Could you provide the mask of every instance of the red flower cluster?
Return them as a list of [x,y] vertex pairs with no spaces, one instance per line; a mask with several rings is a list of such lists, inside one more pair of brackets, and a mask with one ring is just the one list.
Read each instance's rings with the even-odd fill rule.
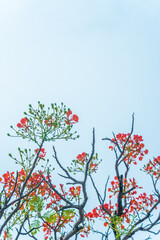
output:
[[[85,167],[87,163],[89,156],[89,154],[87,154],[84,152],[83,152],[77,156],[76,159],[72,160],[72,165],[69,169],[69,171],[76,172],[83,172],[85,171]],[[95,154],[90,162],[89,167],[88,165],[88,170],[89,174],[97,171],[98,169],[98,165],[100,164],[101,160],[98,160],[98,154]]]
[[[119,180],[116,175],[113,181],[111,181],[111,187],[107,189],[110,194],[108,202],[95,208],[84,216],[89,222],[97,218],[102,219],[106,228],[109,223],[113,230],[113,223],[117,221],[121,229],[125,228],[124,224],[130,224],[130,221],[134,220],[134,215],[142,214],[149,212],[152,207],[158,200],[151,195],[147,196],[146,193],[137,194],[137,190],[141,188],[136,183],[135,178],[123,179],[121,194],[119,194],[120,188],[121,190]],[[75,211],[70,209],[64,208],[64,211],[59,211],[63,206],[63,199],[76,200],[80,199],[81,191],[81,186],[73,187],[75,186],[70,187],[66,193],[63,186],[64,185],[60,184],[60,192],[59,196],[54,190],[57,186],[53,185],[53,189],[43,180],[42,175],[47,180],[52,176],[45,177],[41,171],[41,174],[37,173],[33,173],[29,179],[27,179],[27,184],[25,188],[26,193],[30,191],[35,188],[28,196],[24,197],[24,202],[20,209],[25,211],[25,207],[28,203],[31,212],[35,211],[34,200],[37,197],[41,199],[43,204],[47,200],[45,207],[45,209],[51,209],[43,224],[44,237],[47,240],[54,230],[58,232],[68,223],[72,221],[75,216]],[[112,150],[117,147],[123,155],[120,163],[123,161],[128,164],[132,163],[137,164],[136,159],[142,161],[144,156],[148,154],[148,150],[144,148],[143,140],[142,136],[136,135],[131,136],[128,134],[119,133],[112,140],[112,145],[108,148]],[[4,184],[6,198],[12,194],[18,198],[20,193],[19,190],[27,176],[27,172],[23,168],[18,173],[18,180],[14,176],[14,172],[2,174],[4,179],[0,178],[0,183]],[[160,156],[149,162],[144,168],[147,173],[159,178],[160,176]],[[83,152],[77,156],[76,160],[73,160],[74,172],[79,171],[83,171],[89,155]],[[63,119],[67,125],[71,125],[71,126],[79,121],[78,115],[73,114],[71,110],[64,112],[66,115]],[[88,170],[88,174],[95,172],[98,168],[98,155],[94,156],[89,164]],[[23,117],[17,125],[18,128],[23,128],[26,132],[28,128],[28,119]],[[47,126],[52,127],[55,123],[52,115],[51,114],[44,122]],[[42,160],[46,155],[46,152],[44,148],[34,150]],[[81,237],[88,236],[91,227],[86,225],[82,232]],[[4,239],[8,238],[6,230],[4,233]],[[116,200],[113,205],[113,196],[116,196]],[[38,213],[41,218],[41,209]],[[38,188],[34,187],[41,183]],[[128,176],[126,171],[125,177]]]
[[81,186],[77,186],[76,189],[73,185],[73,187],[70,187],[69,190],[69,195],[76,197],[80,197],[79,196],[81,192]]
[[51,116],[45,120],[44,123],[50,127],[53,126],[54,122],[54,120],[52,116]]
[[66,216],[62,215],[61,217],[58,213],[58,212],[56,213],[58,214],[54,214],[51,219],[54,219],[55,221],[55,215],[56,215],[56,219],[57,220],[52,223],[49,222],[41,224],[43,225],[43,231],[45,232],[44,239],[47,240],[49,237],[49,235],[50,237],[54,228],[56,231],[60,231],[59,226],[58,228],[57,223],[59,223],[60,228],[66,227],[65,226],[68,222],[72,222],[73,221],[72,218],[74,218],[74,214],[72,211],[69,215],[68,213],[67,219]]
[[[58,194],[50,190],[51,189],[47,186],[45,186],[46,191],[45,196],[46,199],[46,194],[48,194],[48,199],[49,197],[50,201],[46,206],[46,209],[50,208],[53,209],[54,207],[55,212],[51,217],[50,215],[50,220],[43,224],[43,230],[45,233],[45,239],[47,240],[52,233],[52,229],[56,229],[57,231],[61,230],[58,228],[63,228],[68,222],[72,222],[72,218],[74,218],[74,212],[70,211],[66,215],[64,210],[64,215],[61,215],[59,212],[59,208],[63,207],[63,205],[61,203],[61,199]],[[61,184],[60,184],[61,192],[61,194],[65,199],[67,195],[70,195],[68,190],[67,194],[63,189],[63,185]],[[76,190],[80,191],[80,190],[77,186]],[[55,184],[54,187],[55,188],[56,188]],[[56,224],[59,223],[58,225]],[[61,227],[58,227],[59,226]]]
[[[42,147],[38,156],[40,158],[44,158],[46,154],[44,147],[43,149]],[[36,154],[39,152],[39,148],[35,150]]]
[[[149,212],[149,206],[150,208],[154,205],[153,204],[157,202],[157,199],[155,199],[154,200],[153,195],[147,196],[146,193],[142,193],[136,198],[130,198],[130,204],[129,208],[125,208],[124,211],[124,212],[121,217],[122,222],[121,223],[121,229],[123,229],[125,228],[123,224],[122,224],[124,221],[124,219],[126,223],[129,224],[131,220],[131,213],[133,217],[137,212],[138,212],[142,210],[143,211]],[[104,221],[104,226],[107,227],[112,221],[112,217],[111,218],[107,212],[108,212],[112,215],[111,216],[114,216],[115,212],[117,212],[118,208],[118,204],[116,202],[115,206],[111,204],[111,200],[110,199],[109,204],[105,203],[102,208],[101,204],[99,207],[100,208],[95,208],[90,212],[89,212],[84,216],[90,221],[95,219],[93,218],[97,218],[105,220]],[[132,195],[136,194],[136,192],[133,194]],[[106,212],[105,210],[106,208]]]
[[5,185],[4,186],[6,192],[6,196],[9,196],[12,192],[14,189],[15,185],[15,181],[14,172],[9,173],[7,170],[7,173],[3,174],[3,179],[5,180],[1,182]]
[[[105,218],[106,218],[106,214],[101,205],[100,204],[99,209],[97,207],[92,210],[92,212],[88,212],[86,216],[87,218],[91,220],[91,219],[100,217]],[[112,213],[114,208],[115,207],[111,205],[111,201],[110,200],[108,205],[106,202],[103,206],[108,212]]]
[[80,231],[84,233],[81,233],[80,236],[84,238],[86,236],[87,238],[91,229],[90,230],[90,226],[85,226],[87,227],[83,228],[84,229]]
[[[48,199],[48,202],[46,206],[46,209],[51,208],[55,210],[57,215],[56,219],[55,216],[55,212],[54,215],[50,217],[52,218],[51,219],[47,221],[47,225],[45,222],[43,225],[43,230],[45,233],[45,239],[48,239],[52,232],[52,229],[57,227],[57,222],[59,222],[59,226],[63,228],[69,222],[71,222],[75,215],[74,214],[74,210],[73,212],[71,211],[65,214],[65,210],[63,216],[60,215],[58,209],[62,207],[61,202],[61,197],[55,192],[51,189],[45,181],[43,181],[40,186],[30,193],[26,198],[23,205],[20,209],[21,210],[25,209],[25,205],[29,203],[35,196],[40,196],[41,198]],[[14,194],[18,199],[19,195],[19,188],[21,184],[25,181],[27,175],[24,169],[20,169],[22,170],[18,172],[18,177],[17,182],[13,172],[9,173],[10,172],[3,174],[3,179],[0,183],[5,185],[4,186],[7,197],[8,196],[12,193],[14,189],[16,183],[16,188],[14,192]],[[31,177],[28,179],[26,187],[26,192],[30,191],[40,183],[42,179],[41,175],[38,173],[33,173]],[[60,184],[61,194],[64,198],[71,196],[79,196],[80,194],[81,188],[82,187],[78,186],[75,188],[73,187],[69,188],[69,192],[65,192],[62,184]],[[32,205],[31,204],[30,209],[31,212],[35,210],[34,206]],[[7,233],[5,231],[3,236],[7,237]],[[49,177],[45,177],[46,181]],[[42,176],[44,177],[43,173],[41,172]],[[53,187],[56,188],[55,184]]]
[[70,109],[67,113],[66,111],[67,118],[66,116],[66,124],[69,125],[77,123],[79,120],[78,116],[74,114],[75,115],[72,115],[72,111]]
[[4,231],[4,240],[7,240],[8,235],[6,231]]
[[28,119],[27,118],[23,118],[19,121],[21,122],[17,124],[17,127],[20,128],[24,128],[26,132],[29,126],[28,125]]
[[155,157],[153,161],[149,160],[150,161],[146,164],[148,165],[145,165],[143,169],[148,173],[146,174],[150,174],[154,176],[156,177],[154,178],[159,178],[160,176],[160,157],[159,155],[156,159]]
[[[149,211],[148,207],[152,207],[154,203],[155,203],[159,200],[153,198],[153,195],[150,195],[149,197],[145,194],[147,193],[143,193],[141,194],[137,197],[131,200],[130,203],[131,203],[130,210],[129,212],[134,213],[135,213],[135,210],[139,212],[141,210],[145,210],[143,211],[149,212]],[[156,207],[155,209],[157,209]]]
[[83,153],[78,155],[77,158],[79,162],[84,163],[86,159],[86,153],[84,151]]
[[[6,193],[7,197],[12,192],[15,187],[15,183],[16,185],[15,194],[18,198],[19,197],[19,193],[18,189],[22,182],[24,182],[26,178],[26,173],[24,169],[20,169],[22,170],[18,172],[18,177],[17,182],[16,184],[16,180],[14,176],[14,172],[8,173],[10,172],[3,174],[3,179],[5,180],[1,182],[5,185],[4,186]],[[30,190],[37,186],[40,182],[42,180],[41,175],[37,173],[33,173],[33,174],[29,179],[27,183],[27,189]],[[48,189],[49,191],[49,189],[48,185],[44,182],[42,183],[36,191],[31,193],[31,196],[33,196],[39,193],[40,194],[43,196],[47,190]]]
[[156,158],[155,159],[159,165],[160,163],[160,156],[159,156]]
[[[124,194],[123,198],[128,198],[133,195],[137,193],[137,190],[136,192],[135,189],[140,189],[143,187],[138,187],[138,186],[135,181],[135,178],[131,179],[130,177],[129,179],[129,183],[126,178],[123,181],[123,187],[124,187],[123,191],[125,192],[129,190],[130,188],[134,187],[134,190],[134,191],[130,191],[127,196],[125,195]],[[112,192],[112,195],[109,196],[110,199],[112,196],[117,194],[118,192],[119,194],[119,181],[117,177],[117,176],[114,177],[115,181],[111,181],[111,186],[113,187],[109,188],[108,187],[108,192]]]
[[89,168],[91,172],[96,172],[98,169],[98,164],[96,163],[92,163],[91,161]]
[[[51,234],[52,232],[51,228],[52,226],[50,228],[50,224],[47,225],[47,223],[43,223],[43,231],[45,232],[45,236],[44,234],[45,238],[43,239],[47,240]],[[49,225],[49,226],[48,227],[48,225]]]
[[[103,210],[105,209],[111,214],[113,213],[114,208],[115,207],[111,205],[111,201],[110,199],[109,204],[105,203],[102,208],[102,205],[101,207],[101,204],[98,209],[98,207],[94,208],[91,212],[89,212],[84,216],[86,217],[90,220],[93,220],[95,218],[99,218],[97,217],[102,218],[105,220],[107,219],[108,220],[111,218],[106,214],[105,210]],[[103,209],[104,208],[103,207],[105,208]]]
[[[139,194],[136,198],[135,196],[137,193],[136,189],[140,189],[142,187],[138,187],[134,178],[132,180],[130,177],[128,182],[126,178],[123,181],[123,189],[122,198],[125,202],[129,202],[128,203],[123,211],[123,213],[121,216],[121,221],[120,225],[121,229],[125,229],[124,223],[124,219],[127,224],[129,224],[131,220],[131,216],[135,216],[133,215],[138,213],[136,212],[142,211],[149,212],[149,208],[150,210],[154,204],[159,200],[155,199],[154,199],[153,195],[149,195],[148,197],[146,193]],[[109,223],[110,225],[112,222],[112,218],[118,210],[118,202],[113,205],[111,204],[111,200],[109,200],[109,203],[105,203],[102,207],[101,204],[98,209],[98,207],[94,208],[91,212],[89,212],[84,216],[90,221],[94,220],[96,218],[103,219],[104,221],[104,226],[107,227]],[[118,198],[119,190],[119,181],[117,177],[115,175],[114,181],[111,181],[111,188],[108,189],[108,192],[112,192],[112,195],[109,196],[110,199],[115,194]],[[110,215],[111,214],[112,217],[111,218]],[[156,206],[155,209],[157,209]]]
[[[143,161],[142,160],[145,154],[148,154],[148,150],[143,150],[144,148],[143,140],[142,136],[137,135],[133,135],[133,138],[130,137],[127,144],[126,143],[125,149],[123,154],[124,158],[124,162],[125,160],[129,165],[132,161],[136,166],[137,163],[136,160],[138,156],[139,161]],[[120,133],[116,135],[116,139],[113,138],[112,141],[114,142],[118,141],[117,142],[123,152],[124,145],[126,142],[129,135],[129,133],[127,134],[122,134]],[[114,147],[116,147],[116,143],[115,142],[114,146],[109,146],[109,149],[113,150]]]

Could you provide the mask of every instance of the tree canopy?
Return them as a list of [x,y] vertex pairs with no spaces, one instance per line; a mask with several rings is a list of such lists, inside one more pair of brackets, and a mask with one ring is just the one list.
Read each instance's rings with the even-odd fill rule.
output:
[[[135,167],[149,152],[145,147],[142,136],[133,133],[134,129],[134,114],[132,117],[132,124],[130,133],[113,133],[113,137],[109,138],[105,136],[102,140],[109,143],[108,150],[112,151],[115,157],[113,164],[113,171],[115,171],[115,175],[114,179],[109,179],[108,173],[106,173],[103,193],[100,192],[93,175],[97,173],[99,164],[105,164],[107,161],[100,160],[95,150],[95,129],[93,129],[92,136],[91,149],[91,153],[81,152],[65,168],[59,159],[55,146],[53,143],[59,139],[68,140],[76,140],[79,136],[76,131],[73,131],[74,127],[79,121],[79,117],[62,103],[60,106],[53,104],[46,109],[44,105],[38,102],[38,107],[34,108],[30,104],[28,112],[24,112],[24,115],[15,127],[11,126],[14,134],[8,134],[9,136],[20,137],[33,143],[33,149],[25,149],[18,148],[19,157],[17,158],[9,154],[18,166],[17,172],[6,172],[0,178],[0,186],[1,190],[0,199],[0,234],[3,239],[21,239],[25,236],[34,239],[39,239],[39,233],[41,233],[41,239],[56,240],[62,240],[86,238],[93,232],[97,239],[108,240],[114,239],[121,240],[133,239],[140,232],[147,232],[150,234],[160,234],[156,227],[160,222],[160,213],[158,209],[160,202],[160,193],[158,188],[160,180],[160,156],[155,157],[147,162],[141,170],[152,180],[152,188],[149,195],[143,191],[143,186],[139,186],[135,178],[130,176],[130,169]],[[88,181],[90,183],[95,192],[99,204],[92,209],[86,209],[86,204],[93,199],[88,190]],[[54,162],[46,158],[46,153],[45,144],[51,144],[53,148],[53,154]],[[63,173],[58,175],[62,178],[58,185],[55,184],[56,174],[55,165],[56,163]]]

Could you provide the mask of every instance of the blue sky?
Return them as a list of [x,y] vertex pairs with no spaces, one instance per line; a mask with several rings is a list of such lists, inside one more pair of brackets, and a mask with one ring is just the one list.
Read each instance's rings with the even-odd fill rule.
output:
[[[71,143],[62,143],[66,156],[71,159],[80,152],[90,150],[91,134],[93,125],[96,129],[97,145],[97,151],[110,167],[112,166],[110,158],[106,145],[101,139],[106,136],[111,137],[112,131],[119,132],[129,132],[131,124],[131,114],[135,112],[135,133],[143,135],[146,146],[150,151],[149,157],[160,155],[159,144],[160,129],[159,125],[160,119],[159,109],[160,97],[160,49],[159,45],[160,39],[159,27],[160,23],[160,1],[152,0],[138,0],[122,1],[110,0],[106,1],[76,0],[72,1],[30,0],[1,0],[0,5],[0,76],[1,86],[0,90],[1,114],[0,122],[1,158],[1,173],[7,170],[15,169],[15,165],[8,157],[8,152],[16,152],[17,146],[25,144],[20,141],[6,137],[10,125],[17,125],[29,103],[36,105],[38,100],[48,105],[52,102],[63,102],[79,115],[80,121],[77,129],[82,137],[74,144],[74,151]],[[57,147],[61,149],[60,143]]]

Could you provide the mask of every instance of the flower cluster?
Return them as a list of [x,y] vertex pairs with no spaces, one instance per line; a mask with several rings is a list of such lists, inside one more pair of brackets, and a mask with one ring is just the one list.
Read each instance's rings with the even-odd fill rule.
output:
[[89,225],[85,227],[81,230],[80,236],[83,237],[81,238],[88,237],[89,234],[91,230],[91,228]]
[[[157,199],[154,199],[153,195],[151,195],[147,196],[146,193],[142,193],[137,197],[130,199],[128,206],[124,209],[124,213],[119,217],[116,215],[115,214],[118,210],[118,203],[112,205],[110,199],[109,202],[99,206],[99,208],[97,207],[95,207],[92,211],[87,213],[85,216],[88,220],[90,222],[94,222],[94,219],[97,218],[103,220],[103,223],[104,227],[110,226],[113,227],[113,224],[115,220],[117,221],[116,224],[118,226],[123,230],[123,229],[127,229],[130,224],[131,221],[134,221],[135,215],[136,217],[137,212],[144,212],[144,210],[147,214],[149,211],[149,206],[151,210],[151,208],[157,201]],[[134,192],[133,196],[135,194]],[[157,209],[157,207],[154,208]],[[128,227],[127,225],[125,224],[128,224]],[[84,236],[84,231],[83,234]]]
[[[131,206],[130,207],[130,211],[128,211],[135,214],[137,210],[139,212],[141,210],[145,210],[143,211],[149,212],[149,207],[151,208],[155,202],[156,203],[159,200],[155,199],[154,198],[152,194],[151,193],[148,197],[146,193],[143,193],[141,194],[137,197],[132,199],[130,202]],[[157,207],[154,208],[157,209]]]
[[[52,233],[52,229],[54,228],[56,229],[59,225],[59,230],[65,227],[67,223],[71,222],[74,217],[75,217],[74,210],[64,210],[62,216],[59,211],[63,206],[61,202],[61,197],[49,187],[49,185],[44,181],[40,184],[41,180],[42,182],[42,176],[47,180],[49,178],[44,176],[42,171],[40,171],[41,174],[34,172],[28,180],[26,187],[26,196],[24,199],[23,204],[20,209],[21,213],[25,215],[25,211],[30,211],[27,213],[32,215],[30,217],[37,215],[37,218],[42,216],[46,223],[43,223],[43,227],[44,235],[45,239],[47,240]],[[27,176],[26,170],[22,169],[18,173],[18,177],[17,182],[13,172],[9,173],[9,172],[5,173],[0,180],[0,184],[3,184],[5,191],[5,195],[8,196],[14,192],[14,196],[19,199],[19,188],[26,178]],[[68,198],[69,200],[70,196],[78,199],[81,191],[81,186],[74,187],[70,187],[68,191],[64,191],[63,185],[61,183],[60,186],[61,191],[60,193],[63,198]],[[43,214],[44,206],[44,202],[48,201],[45,208],[46,210],[49,209],[48,213]],[[6,230],[4,233],[6,237],[8,236]],[[27,197],[27,192],[32,192],[30,193]],[[39,187],[37,189],[36,187],[39,183]],[[52,187],[56,188],[56,184]],[[34,192],[32,190],[35,188]],[[57,222],[59,223],[57,226]]]
[[[9,172],[6,173],[2,175],[3,179],[1,181],[2,184],[4,184],[4,188],[6,193],[6,196],[8,196],[12,193],[13,189],[15,189],[14,194],[15,196],[19,197],[19,189],[20,185],[24,182],[27,176],[26,170],[22,169],[18,172],[18,177],[16,182],[16,179],[14,175],[14,172],[9,173]],[[40,183],[42,179],[41,175],[37,173],[33,173],[29,179],[28,179],[26,188],[27,188],[28,191],[32,190],[35,187]],[[32,196],[33,196],[37,194],[41,194],[43,196],[49,189],[48,185],[44,182],[39,187],[29,195]],[[47,177],[46,178],[47,180]]]
[[[72,160],[71,167],[68,167],[68,169],[70,172],[74,172],[74,174],[77,172],[84,172],[85,170],[86,165],[89,158],[89,154],[88,154],[84,152],[81,153],[83,154],[79,154],[76,158],[77,159]],[[88,174],[94,173],[98,170],[98,166],[102,160],[99,160],[98,158],[98,154],[96,153],[92,158],[88,167]]]
[[[38,156],[38,157],[43,159],[46,155],[45,149],[43,148],[41,148],[40,152]],[[39,150],[39,148],[35,150],[35,153],[38,154]]]
[[[113,144],[110,147],[109,145],[109,149],[113,150],[117,145],[117,143],[123,153],[124,161],[126,161],[129,165],[132,161],[135,165],[137,164],[136,160],[138,157],[139,161],[142,161],[144,156],[144,155],[148,154],[148,149],[143,150],[145,149],[144,148],[143,140],[142,136],[137,135],[133,135],[133,139],[130,135],[130,137],[129,136],[130,134],[129,133],[127,134],[120,133],[116,135],[116,139],[113,138],[112,141]],[[126,142],[127,143],[124,149],[124,146]],[[128,139],[128,142],[127,141],[127,139]]]
[[67,117],[66,118],[66,124],[69,125],[77,123],[79,120],[78,116],[74,114],[75,115],[73,115],[71,110],[67,111],[69,112],[66,112]]
[[[1,198],[2,208],[7,199],[10,209],[15,208],[17,203],[16,199],[20,199],[20,206],[19,211],[15,213],[13,217],[5,227],[4,232],[4,239],[10,238],[10,230],[8,226],[18,224],[20,225],[27,215],[30,220],[31,226],[28,227],[34,230],[30,233],[34,235],[38,232],[39,226],[43,225],[43,229],[46,239],[50,238],[54,228],[54,230],[59,233],[63,233],[63,228],[65,228],[67,223],[70,223],[75,216],[75,210],[66,208],[61,211],[65,203],[64,199],[71,201],[79,201],[82,187],[78,186],[67,187],[66,191],[61,183],[56,189],[56,185],[52,185],[52,189],[49,184],[51,176],[49,175],[44,175],[47,171],[47,167],[52,171],[48,165],[49,160],[45,161],[45,165],[40,167],[45,171],[34,172],[35,165],[38,169],[39,160],[45,158],[46,154],[45,148],[38,148],[33,151],[35,152],[31,154],[31,150],[24,149],[24,152],[19,148],[20,159],[16,159],[9,154],[10,157],[15,160],[16,164],[20,164],[22,168],[15,176],[14,172],[5,172],[0,179],[1,190],[2,188]],[[44,105],[38,102],[38,107],[34,109],[30,103],[28,113],[24,112],[25,117],[21,118],[15,129],[12,125],[11,128],[15,131],[16,135],[33,142],[38,146],[47,141],[53,141],[57,139],[65,139],[65,140],[78,138],[80,136],[72,136],[76,133],[71,131],[74,124],[78,123],[79,118],[76,114],[72,114],[72,111],[62,104],[58,107],[56,103],[46,109]],[[82,153],[81,161],[85,161],[86,154]],[[13,200],[13,205],[9,204],[11,197]],[[34,156],[36,152],[37,156]]]
[[148,174],[153,175],[156,179],[160,178],[160,157],[159,155],[156,159],[155,157],[153,161],[149,160],[149,161],[145,166],[144,164],[143,170]]
[[98,169],[98,164],[100,163],[95,163],[91,162],[89,167],[89,171],[92,173],[97,171]]
[[45,120],[44,121],[44,122],[47,126],[52,127],[54,123],[54,119],[52,115],[51,115]]
[[[70,210],[67,210],[63,212],[63,215],[60,215],[57,210],[57,212],[54,212],[54,214],[49,216],[48,221],[42,224],[43,226],[44,238],[46,240],[51,238],[49,238],[51,235],[54,228],[58,233],[60,230],[60,228],[65,228],[66,224],[69,223],[73,222],[73,219],[75,216],[74,212]],[[60,227],[57,227],[57,222],[58,224]]]
[[[137,190],[137,189],[141,189],[143,187],[138,187],[134,177],[133,179],[129,178],[129,180],[125,179],[123,181],[123,187],[122,198],[123,204],[125,207],[123,210],[122,214],[120,217],[117,215],[119,206],[117,201],[116,203],[112,204],[111,199],[115,195],[118,199],[119,191],[119,181],[116,175],[113,181],[111,181],[111,186],[112,187],[108,188],[108,192],[113,194],[109,194],[109,203],[104,203],[104,204],[94,208],[94,209],[86,214],[85,215],[89,222],[92,222],[97,218],[103,220],[103,223],[106,228],[109,224],[109,226],[113,227],[115,221],[116,221],[116,225],[122,230],[127,229],[134,220],[134,219],[137,215],[138,212],[142,214],[146,213],[147,214],[153,206],[158,200],[151,194],[148,197],[146,193],[142,193],[138,195]],[[85,232],[81,233],[85,236]],[[90,226],[92,224],[91,223],[88,225]],[[154,208],[157,209],[157,207]]]
[[1,177],[1,183],[4,184],[4,188],[6,193],[6,196],[10,196],[8,195],[12,194],[13,191],[15,186],[15,181],[14,172],[9,173],[9,171],[6,172],[8,173],[3,174],[3,180]]
[[[138,190],[142,188],[137,185],[135,178],[128,178],[128,172],[130,168],[129,163],[137,164],[137,160],[142,161],[144,157],[148,152],[144,145],[142,136],[120,133],[110,140],[111,144],[108,149],[114,150],[117,156],[116,161],[116,172],[117,174],[111,182],[109,188],[105,187],[104,200],[100,195],[93,182],[94,187],[98,194],[98,198],[102,200],[99,205],[84,215],[85,209],[84,210],[86,196],[85,183],[88,176],[97,171],[100,161],[98,158],[98,154],[90,155],[84,152],[78,155],[71,163],[71,167],[67,167],[68,171],[64,169],[67,174],[67,178],[74,180],[68,172],[75,174],[80,172],[84,177],[84,183],[79,181],[83,187],[75,185],[78,181],[74,181],[74,184],[70,187],[60,184],[57,187],[51,180],[51,170],[47,165],[49,161],[45,161],[46,166],[42,166],[43,171],[35,172],[34,167],[38,168],[39,160],[46,158],[46,153],[45,148],[39,148],[35,149],[33,154],[25,149],[24,152],[19,150],[21,160],[16,162],[20,164],[22,168],[15,177],[14,172],[10,172],[4,173],[0,181],[2,187],[1,198],[2,206],[6,199],[19,199],[8,204],[11,209],[17,206],[17,201],[20,201],[19,211],[15,213],[8,225],[4,229],[4,239],[8,240],[10,232],[8,227],[12,221],[12,225],[16,224],[20,225],[27,215],[31,223],[29,230],[33,237],[42,225],[45,240],[53,239],[52,234],[60,236],[55,237],[62,239],[66,231],[68,223],[72,223],[77,217],[78,209],[83,211],[84,217],[81,226],[84,226],[80,233],[81,238],[88,237],[89,232],[95,229],[92,228],[95,219],[102,220],[103,226],[112,229],[115,234],[116,238],[123,235],[124,231],[131,231],[135,221],[143,216],[147,217],[151,215],[153,209],[157,209],[157,200],[156,195],[143,193]],[[71,134],[71,130],[74,124],[78,123],[79,117],[70,110],[64,105],[58,106],[55,104],[51,104],[51,108],[45,109],[44,105],[39,102],[38,109],[34,109],[30,104],[29,109],[29,113],[24,113],[26,117],[22,118],[15,129],[16,134],[24,139],[26,138],[35,143],[39,146],[46,141],[53,141],[56,139],[76,139],[71,136],[77,132]],[[152,161],[150,160],[143,168],[146,173],[151,175],[154,185],[156,193],[156,185],[160,176],[160,155]],[[45,177],[47,166],[49,170]],[[125,170],[120,168],[124,164]],[[83,195],[82,204],[80,200]],[[73,208],[68,207],[73,205]]]
[[78,155],[77,158],[78,161],[83,164],[86,160],[86,153],[84,151],[83,153]]
[[23,118],[19,121],[21,122],[17,124],[18,129],[19,128],[23,128],[25,131],[26,132],[29,126],[28,125],[28,119],[27,118]]
[[[138,187],[138,186],[135,181],[135,178],[131,179],[130,177],[128,182],[126,178],[124,179],[123,180],[123,197],[121,198],[130,198],[128,197],[135,195],[133,194],[137,194],[137,191],[134,189],[140,189],[143,187]],[[114,178],[114,181],[111,181],[111,188],[108,188],[108,192],[110,192],[113,194],[108,196],[110,197],[108,198],[112,198],[113,195],[117,195],[119,192],[119,181],[116,175]],[[129,191],[127,195],[124,193],[126,192],[130,189],[132,188],[132,191]]]
[[73,197],[72,198],[80,199],[79,198],[79,196],[81,192],[81,186],[77,186],[76,188],[73,186],[69,188],[69,195]]
[[42,139],[45,141],[49,141],[57,139],[64,139],[66,140],[71,139],[75,139],[79,137],[78,135],[74,137],[73,136],[76,132],[76,130],[73,134],[71,131],[73,127],[73,125],[79,121],[79,119],[77,115],[71,113],[73,112],[69,109],[67,110],[66,106],[61,103],[61,106],[57,106],[57,104],[51,104],[51,107],[50,107],[46,110],[44,105],[39,102],[38,103],[38,109],[34,109],[31,104],[30,106],[29,104],[29,113],[25,112],[24,111],[24,115],[26,115],[26,117],[22,118],[18,124],[17,123],[17,128],[11,127],[16,133],[17,136],[21,136],[24,139],[28,139],[40,145]]

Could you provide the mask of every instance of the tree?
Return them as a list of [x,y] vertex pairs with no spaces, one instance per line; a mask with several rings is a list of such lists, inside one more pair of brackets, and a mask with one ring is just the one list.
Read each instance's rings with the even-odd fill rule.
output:
[[[142,161],[144,156],[148,154],[148,150],[144,148],[143,140],[142,136],[137,135],[133,135],[134,121],[134,115],[132,121],[132,128],[130,133],[124,134],[113,134],[113,138],[103,138],[110,143],[109,149],[113,151],[115,155],[115,161],[114,166],[116,175],[109,185],[109,177],[104,184],[104,195],[101,194],[93,178],[93,173],[98,172],[98,167],[101,162],[95,152],[95,130],[93,129],[92,149],[90,154],[83,152],[76,157],[66,169],[60,162],[54,144],[53,147],[53,157],[64,174],[58,174],[62,177],[62,181],[57,187],[55,184],[55,174],[54,167],[46,157],[46,151],[43,144],[60,139],[68,140],[72,139],[74,140],[79,137],[76,132],[72,132],[73,127],[79,120],[78,116],[74,114],[62,104],[58,106],[55,104],[51,104],[51,108],[45,110],[45,106],[39,102],[36,110],[30,104],[28,113],[24,113],[25,117],[21,119],[15,128],[11,126],[17,136],[30,141],[37,146],[34,150],[28,149],[18,149],[19,155],[18,159],[9,154],[10,156],[21,168],[17,173],[11,172],[4,173],[0,179],[1,190],[0,199],[0,233],[3,239],[13,239],[13,228],[16,233],[16,240],[25,235],[36,240],[39,232],[43,229],[44,235],[44,239],[64,240],[71,239],[85,238],[92,232],[96,234],[102,239],[114,239],[120,240],[133,239],[135,233],[142,231],[149,232],[159,235],[160,231],[156,232],[155,228],[160,222],[160,213],[156,210],[160,202],[160,195],[158,187],[160,176],[160,156],[154,158],[144,165],[143,170],[147,175],[151,177],[153,185],[153,194],[147,195],[137,184],[135,178],[129,177],[130,168],[135,166],[138,161]],[[90,180],[100,205],[89,211],[86,210],[86,204],[91,198],[88,193],[87,182]],[[99,227],[96,230],[97,222]]]

